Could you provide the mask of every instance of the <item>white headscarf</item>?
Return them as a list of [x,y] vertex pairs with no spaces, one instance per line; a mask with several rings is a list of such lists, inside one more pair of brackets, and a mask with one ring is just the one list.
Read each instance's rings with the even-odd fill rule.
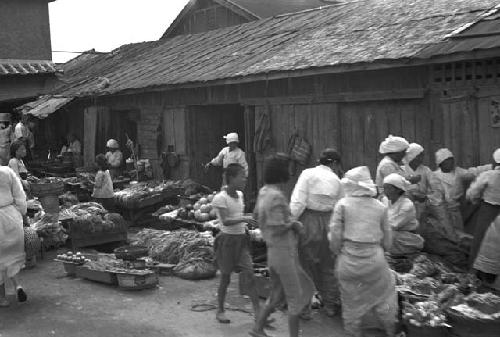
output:
[[381,143],[379,149],[379,153],[384,154],[391,153],[395,153],[404,151],[409,147],[409,143],[408,142],[405,138],[390,135],[382,142]]
[[406,192],[410,186],[412,184],[402,176],[396,173],[392,173],[385,177],[383,182],[385,183],[383,184],[389,184],[394,186]]
[[436,163],[438,166],[444,161],[447,159],[452,158],[454,158],[454,156],[452,152],[448,149],[446,148],[442,148],[437,151],[435,155]]
[[377,191],[376,186],[373,181],[370,174],[369,168],[366,166],[360,166],[347,171],[341,181],[347,196],[377,196]]
[[410,163],[412,161],[419,155],[424,151],[424,148],[420,145],[416,143],[411,143],[406,151],[405,161],[406,163]]
[[499,148],[494,152],[493,156],[493,160],[494,158],[495,163],[500,164],[500,148]]

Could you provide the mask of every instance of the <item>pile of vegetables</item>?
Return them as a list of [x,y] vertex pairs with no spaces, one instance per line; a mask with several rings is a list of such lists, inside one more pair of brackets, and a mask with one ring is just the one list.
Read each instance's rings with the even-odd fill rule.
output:
[[180,191],[182,188],[182,181],[149,181],[147,182],[140,182],[130,186],[120,191],[115,192],[115,200],[118,205],[128,208],[135,208],[139,203],[144,201],[144,200],[162,196],[170,191]]
[[48,241],[56,245],[65,243],[68,237],[64,229],[59,221],[58,214],[47,214],[42,211],[33,217],[32,224],[29,226],[36,231],[39,236],[44,238]]
[[408,321],[411,324],[418,327],[426,326],[435,327],[449,327],[446,317],[444,313],[437,303],[432,301],[425,302],[419,302],[414,305],[408,304],[405,309],[404,319]]
[[177,276],[188,279],[197,279],[210,278],[215,276],[213,241],[213,236],[198,232],[185,230],[173,231],[174,232],[148,229],[144,229],[137,234],[137,240],[134,244],[149,247],[149,255],[155,260],[164,263],[176,265],[174,271]]
[[122,232],[127,230],[127,225],[122,216],[116,213],[108,213],[100,204],[93,202],[86,203],[82,203],[72,206],[66,211],[66,215],[72,215],[73,220],[71,227],[72,234],[78,234],[76,233],[86,234],[99,233],[103,232],[110,233],[115,233]]

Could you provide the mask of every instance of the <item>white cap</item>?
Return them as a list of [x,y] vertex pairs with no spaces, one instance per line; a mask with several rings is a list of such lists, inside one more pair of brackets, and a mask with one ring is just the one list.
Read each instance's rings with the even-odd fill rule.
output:
[[493,160],[494,158],[495,163],[500,164],[500,148],[499,148],[494,152],[493,156]]
[[107,141],[106,146],[106,147],[114,149],[118,149],[119,147],[119,143],[115,139],[111,139]]
[[436,164],[439,166],[441,163],[447,159],[452,158],[454,158],[454,156],[452,152],[448,149],[446,148],[442,148],[438,150],[435,155],[436,160]]
[[402,176],[396,173],[392,173],[385,177],[383,182],[386,184],[392,185],[403,191],[407,191],[411,184],[409,181],[408,181]]
[[230,133],[225,136],[222,138],[226,139],[227,144],[234,142],[239,142],[239,138],[237,133]]

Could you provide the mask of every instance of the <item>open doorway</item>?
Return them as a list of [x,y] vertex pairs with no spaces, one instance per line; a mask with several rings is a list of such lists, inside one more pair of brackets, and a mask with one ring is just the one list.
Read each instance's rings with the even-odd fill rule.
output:
[[190,164],[189,166],[191,178],[198,182],[216,190],[220,188],[222,183],[222,168],[212,168],[206,173],[203,166],[207,163],[219,153],[223,147],[227,146],[223,136],[231,132],[238,132],[240,143],[240,147],[245,151],[246,138],[245,127],[244,107],[236,104],[230,105],[191,106],[188,111],[187,126],[188,152]]
[[96,154],[102,153],[106,153],[106,142],[110,139],[114,139],[118,141],[120,145],[120,149],[123,153],[124,158],[129,158],[131,154],[129,149],[126,146],[127,136],[137,144],[137,128],[138,130],[137,122],[139,118],[139,111],[131,110],[122,111],[112,110],[107,111],[100,111],[97,116],[96,144],[95,145]]

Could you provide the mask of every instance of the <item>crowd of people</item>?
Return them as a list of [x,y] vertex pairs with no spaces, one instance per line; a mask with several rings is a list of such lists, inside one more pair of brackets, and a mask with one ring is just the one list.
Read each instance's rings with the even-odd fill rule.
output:
[[[435,252],[440,243],[436,238],[442,238],[452,245],[445,247],[447,251],[469,234],[473,239],[465,266],[487,285],[494,288],[500,273],[500,148],[494,152],[492,164],[466,169],[457,167],[453,153],[447,149],[440,149],[435,154],[437,170],[433,171],[424,164],[424,148],[401,137],[388,136],[380,145],[379,151],[383,158],[377,168],[374,181],[367,166],[355,167],[343,173],[340,153],[330,147],[322,151],[317,166],[305,170],[300,174],[289,201],[282,187],[290,180],[289,157],[283,154],[272,155],[265,160],[263,174],[264,185],[259,191],[253,215],[245,215],[244,189],[248,173],[244,152],[238,146],[238,134],[232,133],[225,137],[228,144],[208,165],[221,165],[224,169],[224,186],[211,202],[221,223],[221,230],[214,242],[216,259],[221,275],[218,291],[218,309],[215,318],[221,323],[231,323],[223,307],[232,272],[239,272],[240,284],[251,299],[255,313],[255,325],[249,333],[254,337],[267,337],[265,330],[274,322],[269,316],[278,308],[286,305],[290,337],[298,337],[300,321],[311,319],[311,303],[315,296],[321,298],[325,314],[332,317],[341,313],[346,331],[354,337],[361,336],[362,319],[370,313],[376,316],[388,336],[396,336],[397,298],[394,275],[389,266],[387,257],[411,257],[425,249]],[[15,287],[19,301],[26,301],[27,296],[19,282],[18,274],[25,264],[23,217],[26,213],[27,171],[23,161],[30,149],[23,136],[11,143],[8,165],[0,168],[0,307],[9,305],[5,295],[5,284],[10,283]],[[271,286],[271,294],[262,308],[256,291],[247,225],[258,226],[266,243]],[[119,175],[123,157],[116,140],[108,140],[108,152],[95,157],[98,168],[93,197],[104,205],[113,197],[112,177]],[[81,151],[74,137],[68,137],[68,151]],[[466,207],[474,208],[473,216],[464,216]]]
[[[387,257],[413,257],[430,245],[439,245],[439,236],[458,246],[460,240],[472,233],[472,244],[464,267],[491,287],[500,273],[500,148],[493,153],[493,164],[465,169],[456,166],[453,153],[447,149],[439,149],[435,155],[437,170],[433,171],[424,164],[424,148],[401,137],[388,136],[380,145],[379,151],[383,158],[377,168],[375,182],[366,166],[357,167],[343,173],[341,167],[341,155],[331,147],[322,151],[317,166],[303,171],[299,177],[290,199],[286,197],[283,187],[289,180],[289,158],[281,153],[265,159],[263,175],[264,185],[259,192],[253,217],[244,216],[243,192],[247,166],[224,156],[231,152],[231,148],[224,149],[214,161],[225,168],[225,185],[213,202],[222,224],[215,246],[217,262],[222,275],[219,290],[219,306],[216,317],[220,323],[230,323],[224,312],[224,300],[231,272],[239,272],[254,305],[255,325],[249,333],[254,337],[267,337],[265,330],[274,321],[268,318],[277,308],[286,305],[289,319],[289,333],[291,337],[299,336],[300,319],[311,319],[311,299],[320,295],[326,316],[334,316],[341,312],[346,332],[355,337],[362,336],[362,321],[369,314],[375,315],[388,336],[395,336],[398,307],[394,272],[390,269]],[[244,237],[246,223],[259,226],[267,246],[267,259],[270,275],[271,293],[263,308],[259,306],[254,285],[248,238]],[[475,215],[466,227],[463,215],[465,206],[475,207]],[[232,149],[240,149],[233,144]]]

